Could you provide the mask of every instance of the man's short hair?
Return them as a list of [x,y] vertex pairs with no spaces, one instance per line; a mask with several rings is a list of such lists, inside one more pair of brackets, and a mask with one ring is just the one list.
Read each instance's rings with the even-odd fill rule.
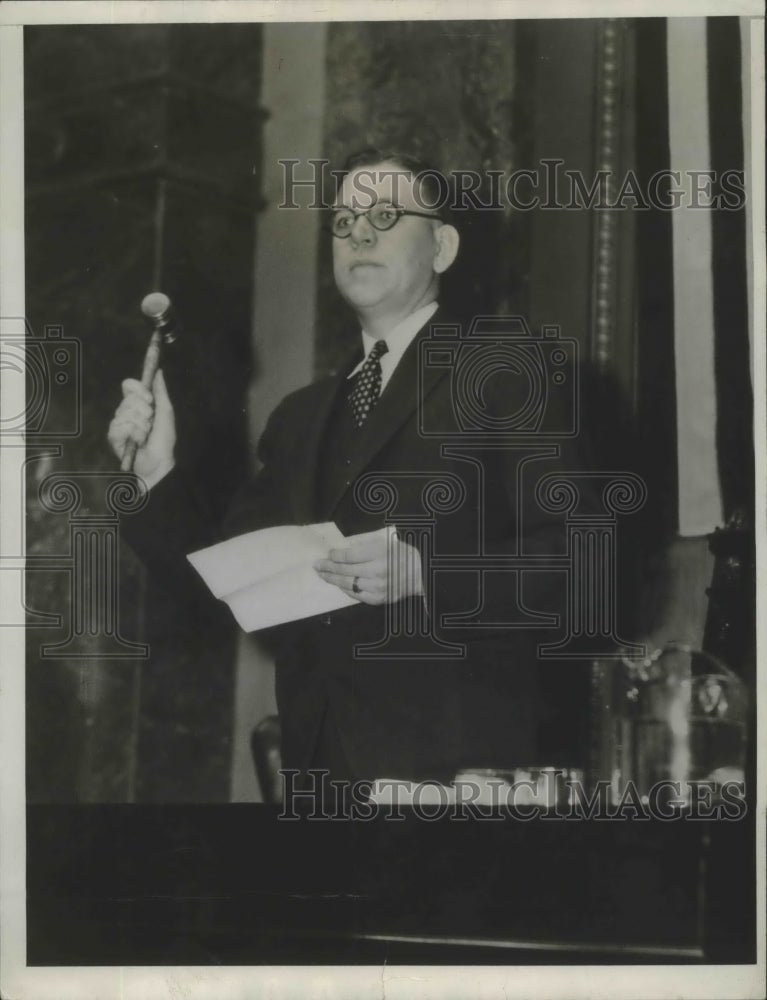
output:
[[392,163],[420,182],[415,196],[421,207],[427,211],[433,211],[447,222],[451,199],[451,190],[449,181],[445,174],[432,164],[414,155],[398,150],[371,146],[351,154],[346,160],[341,172],[341,179],[353,171],[363,168],[376,166],[385,162]]

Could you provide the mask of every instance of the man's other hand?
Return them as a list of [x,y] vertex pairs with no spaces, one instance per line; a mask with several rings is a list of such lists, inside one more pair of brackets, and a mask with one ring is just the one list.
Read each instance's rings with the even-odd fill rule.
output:
[[332,549],[327,558],[314,563],[314,568],[322,578],[363,603],[378,605],[389,603],[411,596],[423,595],[422,569],[420,553],[412,546],[401,541],[392,528],[385,528],[377,531],[350,536],[348,547]]
[[121,460],[129,441],[135,441],[138,446],[134,463],[134,472],[144,480],[147,488],[151,488],[173,468],[176,437],[174,410],[168,395],[162,372],[158,370],[155,376],[151,392],[143,387],[137,379],[126,379],[122,384],[123,398],[110,424],[107,437],[110,445],[117,458]]

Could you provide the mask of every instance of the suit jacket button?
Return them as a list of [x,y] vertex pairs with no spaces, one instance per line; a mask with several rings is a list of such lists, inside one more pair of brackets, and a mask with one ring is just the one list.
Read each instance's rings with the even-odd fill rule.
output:
[[332,622],[329,614],[322,619],[322,623],[327,626],[331,625]]

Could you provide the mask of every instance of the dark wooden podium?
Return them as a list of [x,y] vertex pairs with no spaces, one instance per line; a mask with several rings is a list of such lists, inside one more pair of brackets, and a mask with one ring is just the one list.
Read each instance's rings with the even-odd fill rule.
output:
[[752,962],[755,952],[754,824],[751,814],[739,821],[636,821],[513,819],[425,822],[420,819],[356,821],[286,821],[268,806],[190,807],[34,807],[28,809],[28,964],[33,965],[381,964],[539,964]]

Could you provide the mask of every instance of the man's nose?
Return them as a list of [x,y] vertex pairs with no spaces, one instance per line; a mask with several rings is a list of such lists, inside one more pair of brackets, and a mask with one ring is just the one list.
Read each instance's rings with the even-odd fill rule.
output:
[[366,214],[361,214],[356,216],[351,231],[351,242],[355,246],[366,244],[373,244],[376,239],[376,231],[369,221]]

